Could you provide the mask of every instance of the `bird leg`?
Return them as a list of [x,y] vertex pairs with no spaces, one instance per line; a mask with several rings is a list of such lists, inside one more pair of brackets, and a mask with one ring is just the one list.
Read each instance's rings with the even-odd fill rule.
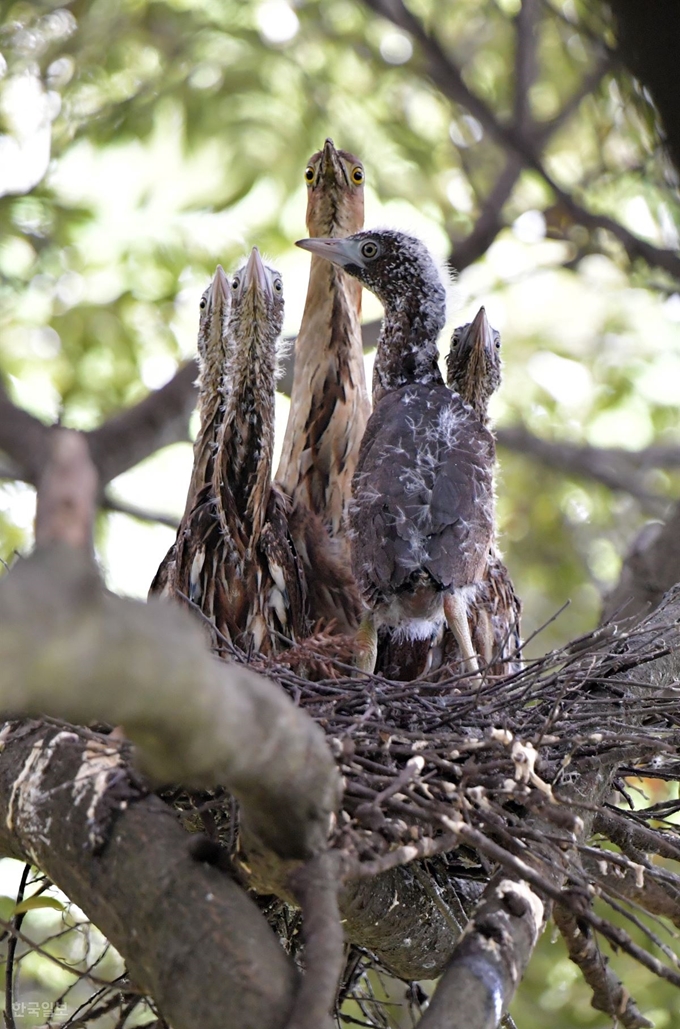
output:
[[374,672],[377,657],[378,639],[377,630],[372,613],[366,613],[363,617],[355,637],[356,655],[355,662],[358,669],[369,674]]
[[488,612],[481,607],[478,611],[478,621],[476,634],[476,639],[479,649],[479,655],[486,666],[490,666],[494,657],[501,657],[495,654],[495,643],[492,625]]
[[447,593],[444,599],[444,611],[447,623],[455,637],[459,647],[465,668],[470,672],[475,673],[475,679],[480,682],[478,659],[473,647],[471,637],[465,602],[458,592]]

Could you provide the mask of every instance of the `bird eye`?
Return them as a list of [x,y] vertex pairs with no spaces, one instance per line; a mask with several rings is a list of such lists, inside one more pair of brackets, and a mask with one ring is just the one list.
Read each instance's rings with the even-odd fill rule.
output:
[[277,294],[281,294],[283,289],[283,284],[281,278],[276,278],[273,283],[273,288]]
[[205,309],[207,305],[207,301],[205,297],[202,297],[199,305],[201,310]]
[[499,339],[495,344],[496,349],[500,349],[500,345],[501,346]]
[[360,184],[364,181],[365,175],[363,169],[359,166],[357,166],[352,169],[351,177],[354,184]]
[[240,284],[240,279],[238,276],[234,276],[231,283],[231,287],[233,291],[237,290]]
[[314,179],[314,169],[310,166],[308,166],[305,171],[304,176],[307,183],[311,183]]
[[360,248],[362,256],[370,260],[376,257],[378,253],[378,247],[376,243],[370,240],[363,243]]

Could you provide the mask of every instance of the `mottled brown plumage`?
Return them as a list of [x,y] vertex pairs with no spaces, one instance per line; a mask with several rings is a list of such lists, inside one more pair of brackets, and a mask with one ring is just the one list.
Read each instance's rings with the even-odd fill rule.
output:
[[[370,407],[366,388],[360,320],[361,285],[333,264],[313,256],[305,308],[295,347],[295,361],[290,410],[277,477],[295,507],[302,503],[314,514],[319,516],[333,538],[344,539],[345,511],[351,495],[351,482]],[[364,170],[358,158],[344,150],[337,150],[329,138],[322,149],[310,158],[305,174],[308,191],[306,223],[310,237],[344,237],[361,229],[364,215]]]
[[361,630],[367,645],[362,668],[373,671],[376,654],[376,631],[380,624],[409,640],[432,639],[445,619],[457,638],[469,670],[478,666],[470,637],[466,608],[473,603],[493,537],[493,467],[495,455],[493,438],[470,407],[445,386],[438,365],[437,339],[445,321],[445,290],[429,252],[419,240],[397,231],[360,232],[344,240],[322,239],[301,241],[299,245],[338,264],[375,293],[384,305],[385,315],[378,346],[373,381],[374,410],[364,434],[354,479],[349,513],[353,570],[368,613]]

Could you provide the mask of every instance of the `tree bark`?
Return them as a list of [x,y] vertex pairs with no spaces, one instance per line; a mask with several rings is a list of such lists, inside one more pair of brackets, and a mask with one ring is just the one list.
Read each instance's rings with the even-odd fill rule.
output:
[[153,996],[165,1018],[177,1029],[283,1029],[298,986],[298,974],[256,906],[230,877],[191,858],[189,838],[170,809],[129,776],[116,746],[103,738],[86,740],[74,731],[32,723],[5,727],[0,755],[0,853],[34,863],[86,913],[123,956],[134,983]]

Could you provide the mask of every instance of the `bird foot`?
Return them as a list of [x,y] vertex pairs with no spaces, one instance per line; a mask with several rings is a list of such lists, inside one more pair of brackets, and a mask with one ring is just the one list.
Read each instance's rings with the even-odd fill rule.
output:
[[359,671],[370,674],[374,672],[377,656],[377,631],[372,618],[366,615],[362,621],[355,635],[355,665]]

